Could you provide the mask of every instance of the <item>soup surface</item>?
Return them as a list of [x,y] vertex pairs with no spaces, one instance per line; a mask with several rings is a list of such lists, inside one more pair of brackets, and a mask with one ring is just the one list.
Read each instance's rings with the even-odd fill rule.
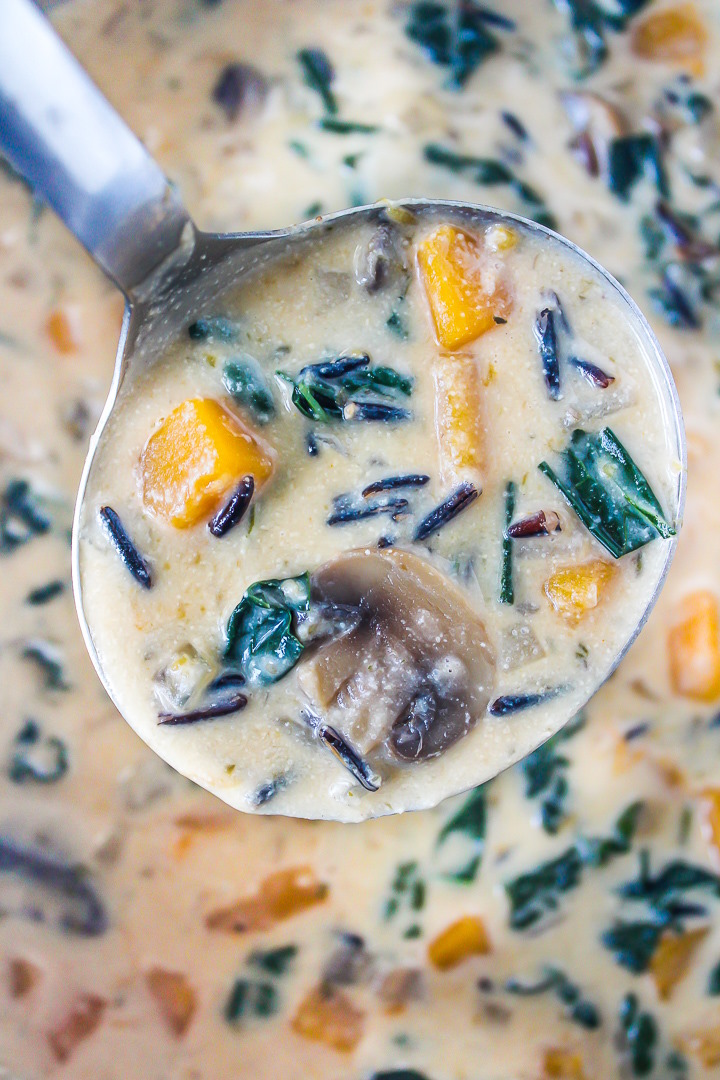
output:
[[564,245],[520,227],[488,223],[474,232],[391,208],[378,222],[340,227],[284,261],[257,270],[235,295],[214,298],[214,313],[191,321],[169,353],[131,373],[100,447],[84,506],[80,562],[86,614],[116,701],[139,733],[180,771],[241,809],[350,820],[429,805],[494,775],[554,732],[581,707],[608,672],[649,602],[669,554],[680,466],[663,425],[669,411],[638,322],[613,286]]
[[[656,610],[629,654],[581,715],[540,751],[481,788],[426,811],[348,825],[237,813],[166,766],[121,719],[99,686],[78,632],[70,592],[69,524],[86,445],[110,382],[121,300],[51,214],[39,209],[16,177],[0,176],[1,545],[3,625],[1,640],[0,1065],[11,1078],[349,1078],[468,1080],[716,1077],[720,1066],[719,812],[720,582],[718,299],[719,9],[717,2],[620,4],[611,20],[604,5],[508,1],[479,16],[426,4],[304,0],[202,4],[193,0],[73,0],[55,13],[61,33],[181,189],[196,220],[208,229],[276,226],[359,202],[416,195],[486,201],[548,219],[619,277],[648,314],[675,372],[689,436],[688,503],[676,558]],[[663,499],[652,460],[618,431]],[[134,452],[141,448],[165,405],[149,416]],[[108,574],[123,571],[104,549]],[[488,579],[497,588],[498,553]]]

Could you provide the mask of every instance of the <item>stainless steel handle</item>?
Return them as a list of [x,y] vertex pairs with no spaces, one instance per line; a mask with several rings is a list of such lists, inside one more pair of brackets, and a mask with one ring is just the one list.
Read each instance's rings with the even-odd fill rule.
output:
[[143,146],[102,95],[31,0],[0,0],[0,150],[40,197],[52,207],[107,274],[128,295],[176,249],[189,218],[178,195]]

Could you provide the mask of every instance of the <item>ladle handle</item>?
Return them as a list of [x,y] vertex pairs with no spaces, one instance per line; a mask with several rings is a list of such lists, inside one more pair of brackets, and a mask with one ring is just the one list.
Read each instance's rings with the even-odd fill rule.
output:
[[177,248],[189,218],[178,195],[150,155],[96,87],[46,19],[30,0],[0,0],[0,150],[19,174],[26,179],[37,196],[52,207],[110,278],[128,295]]

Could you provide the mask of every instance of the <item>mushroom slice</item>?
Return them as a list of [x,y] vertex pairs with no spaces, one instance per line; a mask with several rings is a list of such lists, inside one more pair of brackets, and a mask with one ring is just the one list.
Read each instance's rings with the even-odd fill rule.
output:
[[609,146],[613,140],[627,133],[627,124],[617,109],[597,94],[585,91],[563,91],[560,96],[561,102],[574,129],[575,137],[571,145],[589,173],[606,179],[608,170]]
[[317,711],[363,755],[376,750],[392,760],[419,761],[441,754],[470,731],[485,712],[492,693],[495,661],[483,624],[460,590],[443,574],[417,555],[396,549],[383,551],[359,550],[344,553],[315,572],[312,577],[313,593],[323,601],[356,607],[362,614],[357,628],[321,646],[298,664],[298,681]]

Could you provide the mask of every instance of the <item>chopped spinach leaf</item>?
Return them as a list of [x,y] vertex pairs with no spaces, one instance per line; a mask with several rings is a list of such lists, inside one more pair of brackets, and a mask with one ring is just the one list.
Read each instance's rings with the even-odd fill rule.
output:
[[293,945],[288,945],[265,951],[256,951],[250,954],[248,962],[271,975],[280,976],[287,974],[290,969],[298,951],[297,946]]
[[297,58],[303,71],[305,83],[320,95],[326,112],[334,116],[338,111],[337,102],[332,89],[335,73],[332,64],[324,51],[318,48],[304,48],[297,53]]
[[188,336],[194,341],[205,341],[209,340],[232,341],[236,339],[238,334],[237,325],[232,321],[222,316],[203,318],[197,320],[188,326]]
[[627,200],[633,187],[640,179],[645,178],[652,183],[663,197],[669,197],[669,186],[660,144],[656,136],[646,133],[618,136],[609,143],[607,177],[610,191],[623,200]]
[[505,521],[502,539],[502,560],[500,594],[499,599],[502,604],[513,604],[515,598],[514,593],[512,541],[506,531],[512,523],[515,510],[516,487],[513,481],[508,481],[504,493],[504,517]]
[[0,553],[8,553],[27,542],[34,536],[45,534],[50,530],[52,522],[41,497],[26,480],[16,479],[9,481],[5,489],[0,495]]
[[28,720],[14,739],[8,770],[9,779],[16,784],[35,782],[44,784],[56,782],[67,772],[69,766],[68,753],[65,743],[57,736],[44,736],[36,721]]
[[510,19],[478,4],[471,0],[465,0],[457,6],[429,0],[419,0],[410,6],[408,19],[405,29],[406,35],[422,49],[431,62],[448,70],[448,84],[454,88],[462,88],[477,68],[500,49],[500,40],[492,29],[513,30],[516,26]]
[[45,688],[49,690],[67,690],[71,687],[65,676],[62,653],[57,645],[43,639],[35,639],[27,643],[22,651],[22,657],[36,664],[43,676]]
[[617,559],[659,537],[666,539],[674,535],[650,486],[624,447],[608,427],[597,433],[589,433],[577,428],[573,433],[570,443],[562,455],[563,467],[561,476],[544,460],[538,467],[559,489],[583,523],[601,544]]
[[716,996],[720,995],[720,962],[718,962],[711,971],[708,978],[708,986],[707,993],[712,996]]
[[272,983],[240,979],[236,979],[225,1007],[224,1014],[228,1023],[235,1024],[251,1016],[264,1019],[274,1015],[278,1010],[278,996],[276,988]]
[[412,861],[399,865],[390,886],[390,896],[384,905],[383,916],[388,922],[394,918],[403,910],[411,912],[417,912],[423,909],[425,903],[426,887],[424,879],[420,876],[417,861]]
[[643,801],[637,801],[628,805],[615,822],[612,832],[608,837],[598,837],[584,838],[579,841],[579,846],[584,862],[591,866],[604,866],[616,856],[626,854],[630,851],[637,828],[639,818],[644,806]]
[[570,36],[563,44],[571,73],[575,78],[582,79],[593,73],[604,63],[608,54],[607,36],[608,31],[622,32],[633,18],[650,0],[618,0],[612,6],[593,0],[554,0],[555,7],[568,21]]
[[317,126],[322,130],[326,132],[339,135],[358,134],[374,134],[379,130],[379,126],[349,120],[345,120],[334,117],[323,117],[318,122]]
[[355,356],[343,356],[333,360],[306,366],[295,377],[283,371],[276,372],[277,376],[292,386],[291,401],[302,415],[315,422],[326,423],[334,420],[347,421],[393,421],[410,419],[410,412],[394,404],[401,396],[410,396],[414,380],[390,367],[371,365],[369,357],[363,354]]
[[431,143],[424,146],[423,157],[430,163],[450,170],[455,173],[467,174],[474,183],[484,186],[504,185],[514,192],[522,204],[522,211],[537,222],[550,228],[556,228],[555,220],[548,210],[542,197],[528,184],[518,178],[507,165],[497,159],[460,154],[439,144]]
[[467,883],[475,879],[481,864],[485,839],[487,815],[486,794],[486,785],[481,785],[467,796],[458,810],[449,818],[440,831],[437,841],[437,848],[448,846],[452,838],[454,849],[460,849],[459,854],[464,860],[459,867],[446,871],[445,876],[460,883]]
[[639,920],[637,921],[617,922],[613,927],[603,932],[601,939],[602,945],[613,954],[618,964],[635,974],[646,972],[665,927],[663,922],[659,923]]
[[652,1016],[648,1013],[640,1011],[637,997],[633,994],[627,994],[622,1000],[619,1011],[620,1029],[620,1043],[626,1054],[633,1076],[647,1076],[654,1069],[658,1031],[656,1023]]
[[514,978],[507,981],[505,988],[507,992],[521,997],[538,995],[549,991],[554,993],[565,1006],[567,1018],[589,1030],[594,1030],[601,1026],[602,1020],[599,1008],[583,996],[579,988],[560,969],[549,966],[544,971],[540,979],[530,983]]
[[26,602],[32,606],[40,606],[49,602],[65,591],[65,583],[61,580],[52,580],[46,584],[38,587],[30,591],[26,597]]
[[505,892],[510,904],[510,925],[512,929],[521,930],[532,926],[548,914],[559,909],[560,895],[578,886],[582,872],[582,861],[577,849],[573,846],[556,858],[543,863],[534,870],[521,875],[505,884]]
[[580,713],[576,718],[525,758],[518,767],[525,776],[525,795],[529,800],[542,796],[540,803],[540,814],[542,826],[545,831],[552,834],[557,832],[566,815],[565,802],[569,791],[566,770],[570,763],[568,758],[558,752],[559,745],[574,735],[584,725],[584,717]]
[[271,388],[261,367],[252,357],[244,355],[225,364],[223,375],[223,385],[232,398],[239,404],[248,408],[256,420],[262,424],[267,423],[275,413],[275,404]]
[[226,662],[236,665],[250,687],[267,685],[277,681],[287,674],[300,658],[305,647],[296,634],[298,616],[308,612],[310,604],[310,575],[306,573],[294,578],[259,581],[250,586],[230,616],[227,629]]

